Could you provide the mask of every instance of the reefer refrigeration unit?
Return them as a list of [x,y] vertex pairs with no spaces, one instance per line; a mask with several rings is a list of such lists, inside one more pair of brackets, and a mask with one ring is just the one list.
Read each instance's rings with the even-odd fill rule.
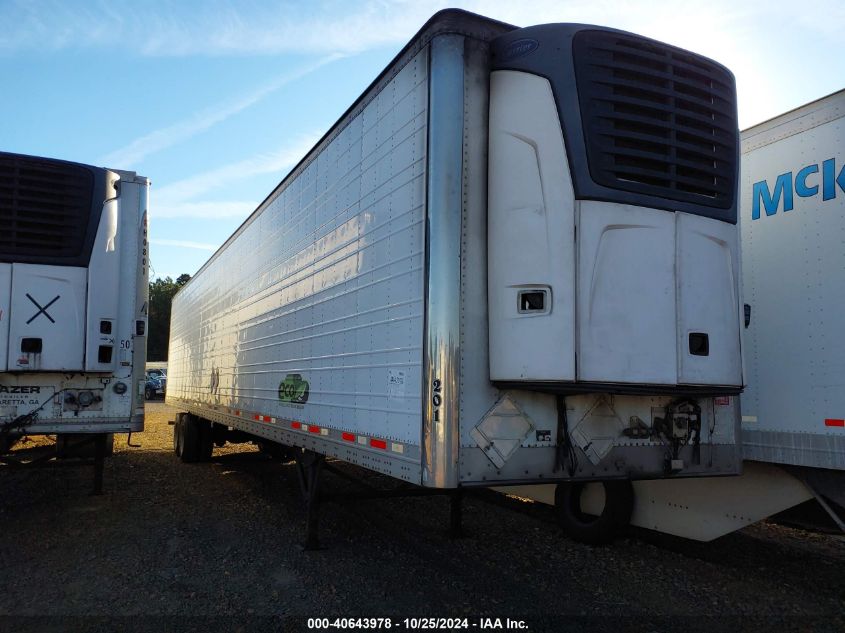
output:
[[436,14],[331,129],[176,296],[173,302],[167,401],[187,413],[177,421],[177,451],[190,459],[210,455],[212,439],[229,427],[261,439],[336,457],[424,487],[443,488],[525,482],[611,480],[736,474],[739,468],[740,314],[736,211],[738,137],[733,76],[725,67],[693,53],[621,31],[585,25],[553,24],[521,29],[455,9]]
[[[636,498],[632,524],[699,540],[711,540],[815,497],[845,532],[845,339],[841,334],[845,297],[845,93],[840,91],[747,129],[741,133],[741,243],[745,313],[744,345],[747,386],[741,398],[744,465],[741,477],[726,479],[701,478],[694,481],[641,481],[634,484]],[[554,504],[554,492],[548,485],[508,491]],[[598,511],[587,493],[584,506]]]
[[147,179],[132,173],[46,158],[0,152],[0,454],[23,435],[46,434],[59,435],[125,433],[143,430],[143,381],[146,352],[147,294]]

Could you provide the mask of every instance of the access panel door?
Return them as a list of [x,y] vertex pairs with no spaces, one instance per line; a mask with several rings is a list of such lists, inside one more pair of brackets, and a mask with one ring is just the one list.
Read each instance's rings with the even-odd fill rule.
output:
[[83,268],[60,266],[14,264],[12,272],[10,322],[7,361],[9,371],[53,371],[58,370],[79,371],[84,369],[85,326],[85,313],[87,278],[87,270]]
[[740,314],[738,292],[738,271],[737,232],[734,224],[679,212],[677,216],[678,332],[679,384],[741,386],[742,372],[740,356]]
[[675,385],[677,379],[675,241],[675,214],[667,211],[595,201],[582,201],[579,227],[578,296],[578,380],[591,382]]

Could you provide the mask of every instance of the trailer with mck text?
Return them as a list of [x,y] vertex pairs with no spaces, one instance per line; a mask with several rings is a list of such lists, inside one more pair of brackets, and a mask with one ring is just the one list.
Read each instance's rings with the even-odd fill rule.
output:
[[[704,57],[632,34],[596,26],[557,24],[518,28],[465,12],[449,9],[434,16],[329,131],[173,299],[167,402],[181,410],[175,423],[174,449],[185,462],[208,459],[216,442],[253,439],[266,449],[297,457],[309,500],[308,542],[315,545],[317,486],[325,455],[342,460],[454,498],[468,487],[559,481],[560,503],[572,532],[588,539],[608,537],[631,516],[631,480],[733,475],[740,471],[738,394],[742,388],[736,209],[738,139],[734,78],[726,68]],[[601,481],[607,499],[601,517],[590,521],[575,508],[587,481]]]
[[[814,498],[845,533],[845,337],[841,336],[845,311],[845,89],[742,131],[741,242],[745,312],[744,345],[747,386],[741,398],[744,469],[739,478],[636,482],[632,524],[706,542]],[[555,491],[549,486],[508,491],[552,503]],[[585,495],[585,509],[597,512],[600,503]]]
[[102,460],[115,434],[143,431],[143,382],[146,351],[147,295],[147,180],[137,174],[41,157],[0,152],[0,404],[0,459],[7,463],[21,463],[7,453],[23,436],[56,435],[59,453],[80,452],[80,443],[94,444],[97,462],[96,489],[101,487]]

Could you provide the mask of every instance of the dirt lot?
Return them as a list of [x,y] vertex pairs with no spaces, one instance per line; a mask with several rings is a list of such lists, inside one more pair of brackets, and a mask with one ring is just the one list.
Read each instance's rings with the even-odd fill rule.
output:
[[[481,617],[528,618],[530,630],[673,630],[756,629],[845,630],[845,540],[764,523],[704,545],[637,531],[608,547],[593,548],[569,541],[558,532],[549,507],[472,495],[466,499],[464,520],[469,536],[455,541],[447,538],[448,501],[442,497],[334,502],[323,505],[321,517],[322,552],[303,552],[303,510],[294,466],[271,462],[248,444],[216,449],[213,463],[184,465],[172,455],[171,409],[160,403],[148,406],[147,431],[132,438],[141,448],[128,447],[120,436],[105,471],[105,495],[89,496],[92,468],[63,465],[27,471],[0,470],[0,630],[233,630],[305,628],[307,616],[393,616],[394,623],[407,616],[470,617],[470,628]],[[350,490],[350,483],[328,473],[327,490]]]

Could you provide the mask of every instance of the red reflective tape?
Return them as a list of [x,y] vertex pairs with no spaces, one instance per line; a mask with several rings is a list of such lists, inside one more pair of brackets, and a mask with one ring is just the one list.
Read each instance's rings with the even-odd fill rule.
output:
[[370,445],[373,447],[381,449],[386,449],[387,445],[386,441],[382,440],[374,439],[370,439]]
[[241,415],[241,411],[240,410],[236,410],[235,413],[236,416],[240,416]]
[[267,422],[271,422],[271,418],[272,417],[264,415],[266,416],[262,416],[262,421]]
[[845,427],[845,419],[825,419],[825,425],[829,427]]
[[313,425],[310,425],[308,430],[310,434],[311,433],[319,434],[321,429],[317,426]]
[[353,442],[355,441],[355,435],[351,433],[346,432],[342,432],[342,439],[346,441]]
[[291,423],[291,428],[297,430],[301,429],[301,423],[295,421]]
[[254,414],[254,420],[259,421],[261,420],[261,416],[258,414]]

